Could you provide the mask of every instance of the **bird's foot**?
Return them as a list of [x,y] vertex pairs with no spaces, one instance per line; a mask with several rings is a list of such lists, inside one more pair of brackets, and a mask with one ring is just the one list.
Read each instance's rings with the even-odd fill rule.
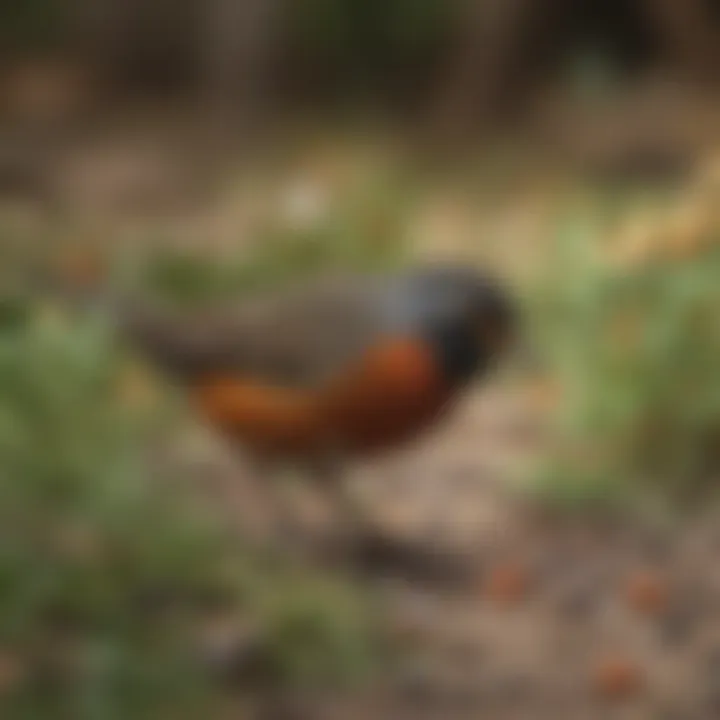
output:
[[363,534],[355,535],[353,544],[346,547],[346,563],[355,570],[364,575],[390,577],[418,584],[426,584],[434,586],[452,586],[465,584],[474,574],[474,563],[457,553],[444,548],[388,533],[379,528],[374,528]]

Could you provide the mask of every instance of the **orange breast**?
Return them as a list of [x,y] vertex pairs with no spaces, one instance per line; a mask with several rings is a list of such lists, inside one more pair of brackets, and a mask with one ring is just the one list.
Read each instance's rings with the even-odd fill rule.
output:
[[196,399],[205,417],[231,437],[262,452],[288,456],[311,455],[332,447],[350,453],[364,453],[389,447],[410,439],[436,419],[451,396],[429,350],[416,342],[404,340],[383,345],[371,350],[358,364],[316,391],[300,391],[255,384],[249,381],[222,377],[205,379],[197,388]]
[[214,377],[206,379],[196,387],[195,400],[201,412],[210,423],[231,438],[246,444],[257,451],[284,455],[307,454],[322,444],[323,429],[314,398],[308,393],[270,386],[230,377]]
[[436,420],[450,398],[450,390],[437,365],[430,348],[413,340],[401,340],[375,347],[354,370],[330,384],[323,396],[322,414],[326,421],[341,436],[346,450],[353,452],[366,452],[383,449],[411,439]]

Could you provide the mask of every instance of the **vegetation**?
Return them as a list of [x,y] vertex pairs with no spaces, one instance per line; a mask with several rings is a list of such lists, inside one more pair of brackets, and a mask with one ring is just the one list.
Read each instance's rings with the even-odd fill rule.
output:
[[295,568],[243,544],[199,498],[196,486],[152,456],[161,432],[174,431],[178,408],[158,389],[151,398],[128,379],[129,366],[102,318],[65,316],[56,306],[5,297],[0,315],[0,709],[3,718],[161,718],[196,717],[232,696],[208,663],[208,628],[220,625],[218,643],[231,642],[235,634],[250,635],[238,648],[251,666],[237,676],[289,686],[342,681],[359,677],[375,659],[376,637],[368,599],[345,583]]
[[628,233],[597,210],[585,210],[582,221],[570,225],[551,261],[550,282],[541,290],[538,313],[546,333],[544,346],[553,364],[558,388],[557,416],[562,436],[559,453],[548,471],[547,486],[555,498],[565,501],[622,502],[663,498],[669,502],[707,500],[720,475],[720,387],[717,370],[720,365],[720,335],[716,318],[720,294],[720,229],[709,201],[694,201],[695,189],[689,190],[686,197],[664,205],[659,200],[643,213],[643,200],[622,214],[631,220],[643,217]]
[[[358,589],[248,547],[198,497],[197,480],[158,462],[152,451],[182,418],[173,399],[155,387],[150,398],[128,380],[129,363],[101,316],[72,317],[41,301],[6,296],[0,306],[0,712],[6,718],[177,718],[198,716],[246,691],[247,685],[228,686],[209,669],[207,638],[246,637],[240,679],[257,684],[259,677],[280,688],[358,678],[377,661],[378,639],[369,601]],[[631,503],[638,499],[703,500],[720,472],[720,337],[716,320],[720,299],[720,248],[717,217],[710,201],[674,210],[665,196],[643,212],[646,201],[627,192],[622,206],[609,213],[606,199],[593,192],[563,229],[540,282],[527,296],[531,323],[549,363],[559,441],[547,461],[541,486],[547,497],[565,504]],[[279,212],[259,223],[254,249],[213,262],[197,254],[149,253],[140,282],[189,303],[226,292],[245,291],[330,267],[385,267],[402,261],[411,192],[401,178],[373,175],[291,223]],[[22,244],[6,237],[2,280],[9,281],[22,261]],[[648,218],[640,234],[625,232],[624,223],[639,213]]]
[[140,270],[140,282],[149,290],[167,295],[179,301],[193,303],[270,287],[328,270],[378,270],[398,265],[407,253],[404,240],[411,192],[406,179],[395,174],[375,171],[371,175],[351,183],[334,197],[325,197],[323,186],[302,188],[310,195],[307,199],[299,192],[298,209],[290,207],[289,217],[284,217],[275,208],[275,214],[260,218],[250,250],[213,260],[200,252],[150,251]]

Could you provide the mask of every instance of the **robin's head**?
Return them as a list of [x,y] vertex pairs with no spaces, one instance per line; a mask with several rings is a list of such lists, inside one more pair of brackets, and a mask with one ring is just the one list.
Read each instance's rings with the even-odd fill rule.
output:
[[469,268],[443,267],[413,273],[409,278],[409,296],[416,327],[436,348],[447,376],[454,382],[462,382],[487,369],[514,343],[517,327],[517,312],[507,292],[493,279]]

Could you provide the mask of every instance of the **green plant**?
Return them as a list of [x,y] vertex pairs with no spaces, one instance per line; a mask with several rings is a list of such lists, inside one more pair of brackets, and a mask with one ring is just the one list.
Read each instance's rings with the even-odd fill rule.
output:
[[196,642],[201,626],[220,609],[259,627],[263,656],[277,683],[326,681],[355,676],[372,658],[372,632],[363,595],[334,580],[296,571],[276,558],[264,557],[244,546],[198,499],[191,485],[151,462],[147,454],[156,431],[168,427],[170,403],[141,408],[124,395],[122,379],[126,361],[113,341],[112,330],[100,317],[69,318],[52,308],[28,303],[21,314],[10,313],[0,318],[0,712],[4,718],[191,718],[205,714],[224,697],[222,687],[208,671]]
[[613,503],[653,497],[673,502],[706,499],[720,476],[720,327],[717,323],[717,309],[720,305],[720,246],[712,240],[719,235],[718,228],[707,227],[708,239],[703,251],[682,258],[650,260],[623,272],[603,263],[602,221],[584,226],[573,226],[564,238],[563,251],[552,256],[551,280],[538,295],[538,322],[542,324],[547,354],[565,393],[559,413],[560,448],[546,472],[544,485],[558,499],[572,503],[587,501]]
[[404,259],[405,213],[408,191],[401,178],[393,176],[382,178],[373,175],[356,183],[316,219],[306,223],[281,222],[277,217],[268,218],[260,229],[252,250],[221,258],[209,258],[198,252],[181,253],[164,251],[151,253],[141,270],[140,283],[151,290],[167,295],[181,302],[195,303],[266,289],[328,271],[384,270],[396,266]]

